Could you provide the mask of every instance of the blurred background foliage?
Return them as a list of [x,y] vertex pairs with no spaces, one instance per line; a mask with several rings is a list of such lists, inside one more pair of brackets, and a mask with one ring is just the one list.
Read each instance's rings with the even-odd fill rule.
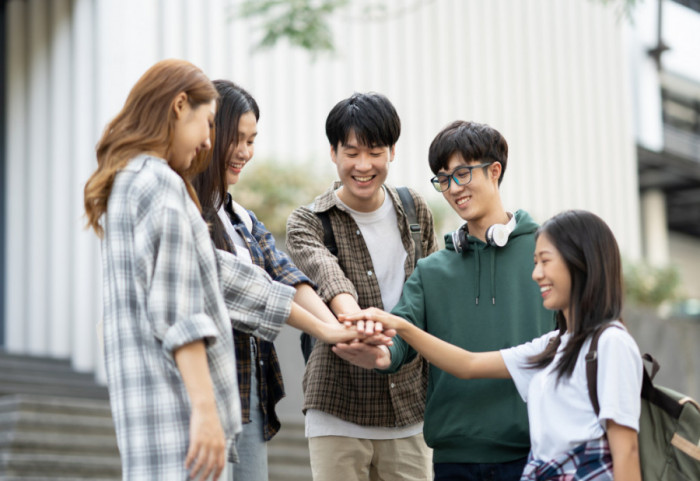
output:
[[[258,49],[270,48],[285,39],[290,45],[304,49],[315,56],[320,53],[332,53],[336,51],[335,43],[329,23],[332,15],[350,5],[350,0],[245,0],[231,11],[230,17],[258,21],[257,29],[261,32],[261,38],[256,45]],[[363,22],[382,21],[390,18],[394,19],[415,11],[439,0],[406,0],[399,2],[395,0],[353,0],[353,4],[361,5],[359,16],[352,17],[346,16],[345,20]],[[631,12],[641,0],[589,0],[602,3],[616,9],[620,18],[631,19]]]
[[[322,166],[317,162],[309,162],[302,164],[290,164],[269,159],[257,159],[248,165],[240,180],[230,191],[234,199],[240,204],[253,211],[258,218],[274,236],[281,249],[284,245],[286,233],[286,220],[293,210],[302,205],[308,205],[319,195],[330,187],[337,176],[330,161],[324,162]],[[439,245],[444,248],[443,234],[448,223],[454,224],[455,214],[441,198],[434,201],[429,201],[429,207],[433,213]]]
[[675,266],[657,267],[641,261],[634,262],[626,260],[623,265],[623,270],[625,286],[626,303],[642,307],[657,308],[663,304],[683,300],[682,288],[679,271]]
[[335,177],[330,161],[323,164],[323,168],[316,163],[292,164],[266,159],[257,159],[246,166],[245,171],[240,180],[230,191],[234,200],[248,209],[252,210],[259,219],[275,237],[280,246],[284,245],[287,218],[293,210],[302,205],[306,205],[313,202],[314,198],[330,187]]
[[[257,159],[248,165],[242,179],[231,190],[234,199],[243,206],[253,211],[275,237],[279,247],[284,251],[286,232],[286,220],[293,210],[302,205],[308,205],[319,195],[330,187],[336,177],[332,163],[309,162],[302,164],[291,164],[268,159]],[[676,267],[656,267],[641,261],[625,260],[623,265],[626,299],[626,303],[635,306],[657,309],[661,305],[683,300],[679,271]],[[428,201],[435,223],[435,230],[440,248],[444,248],[444,234],[458,226],[459,222],[455,222],[456,217],[449,205],[440,198]]]

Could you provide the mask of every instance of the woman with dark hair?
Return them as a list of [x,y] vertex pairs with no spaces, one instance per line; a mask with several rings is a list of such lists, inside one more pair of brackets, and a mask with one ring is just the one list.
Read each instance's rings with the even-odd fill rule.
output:
[[151,480],[218,479],[228,459],[236,459],[233,437],[241,430],[240,407],[235,369],[231,324],[266,339],[273,339],[285,321],[331,343],[358,337],[356,332],[326,325],[293,302],[294,289],[273,281],[263,272],[213,248],[193,189],[184,174],[198,153],[210,149],[210,133],[214,120],[218,92],[201,70],[184,60],[165,60],[154,65],[135,83],[121,111],[107,126],[97,146],[97,168],[85,185],[84,202],[88,224],[102,239],[104,315],[104,354],[110,401],[122,464],[123,480]]
[[[201,154],[198,163],[207,167],[204,171],[194,177],[192,181],[201,202],[204,216],[210,226],[211,235],[217,248],[234,253],[245,262],[253,264],[265,270],[273,279],[296,289],[295,301],[323,321],[338,325],[337,320],[314,290],[308,277],[295,266],[285,253],[277,250],[273,236],[252,212],[235,202],[228,190],[239,181],[242,170],[253,157],[259,111],[256,101],[247,91],[229,81],[217,79],[214,83],[219,94],[218,106],[215,122],[217,135],[211,152]],[[275,412],[275,405],[285,395],[279,363],[273,343],[234,329],[234,340],[244,427],[236,445],[242,460],[232,466],[233,478],[249,481],[266,481],[268,476],[266,443],[279,431],[280,423]]]
[[[399,335],[435,366],[462,379],[485,378],[512,378],[523,399],[527,402],[530,428],[531,452],[521,480],[641,480],[637,439],[641,406],[642,361],[637,345],[620,320],[623,294],[621,260],[618,246],[613,234],[604,221],[590,212],[573,210],[560,213],[543,224],[537,232],[532,279],[539,284],[544,307],[557,311],[558,329],[528,343],[499,351],[476,353],[466,351],[430,335],[402,318],[374,309],[345,318],[363,323],[357,327],[375,329],[378,322],[385,328],[396,329]],[[598,347],[598,393],[600,412],[596,415],[588,394],[585,359],[594,332],[605,323],[612,323],[620,329],[606,329],[600,337]]]

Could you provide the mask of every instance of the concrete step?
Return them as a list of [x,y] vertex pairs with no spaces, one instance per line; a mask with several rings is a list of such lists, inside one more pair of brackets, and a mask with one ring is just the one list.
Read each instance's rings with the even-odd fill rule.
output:
[[83,415],[90,415],[100,417],[107,417],[111,418],[111,413],[109,402],[104,400],[98,400],[57,396],[36,395],[22,394],[14,394],[0,397],[0,413],[7,412],[38,412],[70,415],[74,414]]
[[69,415],[52,413],[32,412],[19,411],[20,412],[13,412],[0,413],[0,430],[9,430],[29,432],[54,433],[99,434],[109,435],[114,433],[114,427],[111,418],[100,417],[96,416]]
[[121,481],[121,475],[109,476],[100,476],[92,475],[88,477],[76,477],[70,475],[66,476],[59,474],[54,474],[47,476],[10,476],[3,474],[0,478],[1,481],[84,481],[88,479],[91,481]]
[[309,457],[308,442],[304,434],[304,423],[283,421],[280,432],[268,443],[269,481],[312,481]]
[[26,480],[116,480],[120,479],[121,466],[109,404],[107,400],[78,399],[50,396],[36,396],[17,394],[0,398],[0,480],[5,481],[11,479]]
[[60,476],[87,479],[93,479],[97,477],[120,477],[121,467],[119,459],[111,456],[70,456],[55,454],[0,452],[0,472],[8,476],[20,477],[25,480],[27,476],[34,477],[51,477],[51,479],[60,479]]
[[70,362],[67,358],[56,358],[40,356],[34,356],[9,353],[0,348],[0,368],[4,369],[37,370],[72,370]]
[[71,434],[64,433],[28,432],[8,432],[2,431],[0,435],[0,451],[10,451],[14,453],[48,453],[90,456],[118,456],[118,450],[116,438],[113,432],[109,435],[77,433]]
[[269,465],[269,481],[312,481],[311,471],[310,467],[302,467],[277,464],[275,465]]
[[108,392],[106,387],[97,384],[92,373],[80,373],[73,370],[68,360],[18,355],[0,352],[0,395],[19,393],[54,395],[100,399],[108,399]]

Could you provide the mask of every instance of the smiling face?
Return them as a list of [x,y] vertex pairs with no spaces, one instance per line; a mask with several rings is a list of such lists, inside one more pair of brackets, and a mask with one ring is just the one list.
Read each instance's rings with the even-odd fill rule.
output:
[[171,167],[178,172],[183,172],[189,168],[194,158],[200,151],[211,148],[210,131],[213,125],[216,106],[215,100],[192,107],[184,94],[175,101],[174,107],[176,116],[173,131],[172,142],[168,151],[167,159]]
[[544,308],[556,311],[561,310],[568,323],[570,318],[569,313],[571,294],[571,275],[564,259],[546,234],[540,234],[536,242],[534,258],[534,268],[532,274],[532,278],[540,287]]
[[[498,185],[498,179],[501,169],[500,163],[495,162],[484,168],[477,168],[472,170],[471,181],[466,185],[459,185],[452,180],[448,189],[443,192],[443,196],[450,205],[461,218],[469,222],[470,233],[475,233],[478,237],[483,238],[478,233],[484,232],[490,225],[503,222],[504,212],[502,206]],[[458,151],[450,156],[446,167],[437,172],[443,174],[452,174],[456,168],[466,165],[474,165],[486,162],[479,160],[467,162]]]
[[384,199],[382,187],[388,175],[389,163],[394,159],[395,146],[368,146],[359,143],[354,131],[350,131],[346,142],[337,144],[337,149],[331,148],[331,158],[336,165],[339,178],[342,183],[342,187],[338,192],[339,198],[352,209],[362,212],[371,212],[380,207]]
[[254,144],[257,133],[257,121],[255,115],[252,111],[248,111],[239,118],[236,140],[229,147],[226,158],[226,180],[227,186],[235,185],[239,180],[241,172],[244,166],[253,158],[254,152]]

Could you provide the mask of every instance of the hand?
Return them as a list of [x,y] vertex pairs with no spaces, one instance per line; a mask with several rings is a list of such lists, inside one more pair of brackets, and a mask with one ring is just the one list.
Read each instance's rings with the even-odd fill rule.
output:
[[208,404],[200,406],[193,406],[190,421],[190,442],[185,464],[186,468],[190,471],[190,478],[205,480],[213,473],[213,481],[217,480],[225,466],[226,459],[225,454],[226,443],[224,433],[217,413],[215,404]]
[[337,318],[346,325],[356,324],[358,332],[364,332],[367,336],[373,331],[381,331],[386,330],[385,333],[391,332],[392,337],[401,327],[406,325],[407,321],[399,317],[386,312],[380,309],[372,307],[352,314],[341,314]]
[[364,342],[357,341],[350,343],[340,343],[332,347],[332,351],[342,359],[360,367],[368,369],[385,369],[389,367],[391,363],[391,357],[388,348],[383,345],[375,345]]
[[387,335],[383,333],[381,324],[373,324],[370,326],[362,325],[362,329],[360,329],[352,323],[344,324],[324,324],[319,339],[328,344],[344,343],[363,340],[375,345],[390,345],[394,342],[390,338],[395,334],[392,330]]

